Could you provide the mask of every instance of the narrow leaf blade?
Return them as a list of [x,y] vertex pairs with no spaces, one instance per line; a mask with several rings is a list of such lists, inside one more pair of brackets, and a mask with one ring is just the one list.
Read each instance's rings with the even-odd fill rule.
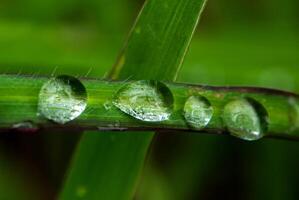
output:
[[206,1],[202,0],[149,0],[145,5],[141,14],[132,30],[129,40],[119,57],[118,61],[108,76],[115,79],[146,79],[169,80],[175,80],[183,61],[201,13]]
[[[149,0],[145,4],[137,20],[130,37],[116,64],[107,77],[115,79],[145,79],[168,80],[174,80],[181,65],[188,47],[199,17],[206,0]],[[127,132],[120,137],[119,133],[107,132],[108,133],[98,134],[86,133],[82,138],[73,163],[71,167],[69,176],[60,199],[102,199],[109,200],[132,199],[138,179],[153,133],[149,132]],[[84,189],[79,192],[82,185]],[[118,138],[113,140],[110,138]]]

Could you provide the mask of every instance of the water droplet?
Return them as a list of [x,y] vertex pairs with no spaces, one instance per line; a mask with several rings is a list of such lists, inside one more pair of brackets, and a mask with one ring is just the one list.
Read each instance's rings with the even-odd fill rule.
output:
[[75,78],[70,76],[63,75],[51,79],[43,85],[39,94],[39,100],[38,107],[40,114],[48,119],[60,124],[64,124],[78,117],[85,110],[87,103],[87,93],[85,88],[79,80]]
[[246,140],[255,140],[259,139],[263,137],[267,127],[267,113],[264,107],[260,104],[254,100],[249,98],[244,99],[240,99],[232,101],[227,104],[224,109],[223,116],[223,120],[231,134],[236,137]]
[[194,128],[201,129],[205,127],[210,121],[212,117],[213,113],[213,109],[210,104],[210,103],[205,97],[199,96],[190,96],[185,103],[184,108],[184,116],[186,121],[190,126]]
[[161,121],[168,120],[171,114],[173,105],[173,98],[172,94],[166,85],[158,81],[146,81],[138,81],[127,84],[118,91],[113,100],[113,104],[119,109],[137,119],[144,121],[153,122],[157,122]]

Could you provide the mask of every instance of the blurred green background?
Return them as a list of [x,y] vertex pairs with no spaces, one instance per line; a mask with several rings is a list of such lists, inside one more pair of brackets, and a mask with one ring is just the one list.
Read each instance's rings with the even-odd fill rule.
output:
[[[154,140],[137,190],[136,199],[148,200],[218,199],[299,199],[299,192],[297,186],[299,182],[299,146],[298,142],[267,139],[255,142],[246,142],[227,136],[200,135],[195,133],[158,133]],[[35,75],[52,74],[68,74],[80,77],[92,77],[101,78],[113,64],[134,21],[144,1],[138,0],[0,0],[0,73],[15,73]],[[180,74],[179,81],[214,85],[243,85],[269,87],[299,92],[299,0],[210,0],[207,5]],[[33,134],[11,133],[0,135],[0,200],[54,199],[61,187],[65,172],[79,133],[67,134],[46,132]]]

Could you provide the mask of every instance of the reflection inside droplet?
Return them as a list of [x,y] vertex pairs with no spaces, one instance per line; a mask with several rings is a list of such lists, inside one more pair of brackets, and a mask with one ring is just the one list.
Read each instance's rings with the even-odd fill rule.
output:
[[168,120],[171,114],[173,105],[173,97],[170,91],[167,86],[162,83],[158,81],[138,81],[127,84],[118,91],[113,100],[113,104],[122,111],[129,115],[142,121],[155,122],[161,121]]
[[64,124],[77,118],[85,110],[87,103],[87,93],[85,88],[79,80],[73,77],[64,75],[63,76],[59,76],[51,79],[43,85],[40,91],[39,96],[38,111],[39,109],[40,114],[48,119],[60,124]]
[[248,98],[242,99],[234,100],[230,102],[225,106],[223,114],[223,119],[226,126],[231,134],[236,137],[246,140],[255,140],[259,139],[263,137],[266,130],[267,124],[267,113],[263,106],[254,100]]
[[190,126],[194,128],[201,129],[205,127],[210,121],[212,117],[213,113],[213,109],[211,106],[209,101],[205,98],[201,96],[190,96],[185,103],[184,108],[184,116],[186,121]]

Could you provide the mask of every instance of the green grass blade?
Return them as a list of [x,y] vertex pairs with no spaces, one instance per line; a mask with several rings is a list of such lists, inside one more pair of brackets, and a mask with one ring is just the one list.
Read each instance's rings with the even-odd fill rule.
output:
[[[257,102],[262,105],[268,114],[267,121],[267,130],[264,136],[278,136],[292,138],[299,138],[298,128],[299,124],[299,98],[297,94],[270,89],[243,87],[216,87],[185,84],[181,83],[159,82],[168,88],[173,101],[171,108],[171,115],[168,120],[157,122],[148,122],[136,119],[122,111],[113,104],[120,91],[137,82],[131,81],[125,83],[118,81],[106,81],[87,79],[81,81],[85,87],[88,94],[87,106],[85,110],[78,118],[63,125],[57,124],[50,121],[43,115],[37,115],[38,111],[39,92],[43,84],[48,82],[49,78],[8,75],[0,75],[0,93],[4,94],[0,100],[0,129],[4,130],[14,128],[26,128],[23,122],[31,122],[32,128],[61,129],[100,130],[166,130],[189,131],[195,131],[199,132],[206,131],[214,133],[226,133],[227,127],[223,122],[225,109],[226,105],[238,99],[248,98],[253,99]],[[189,126],[184,117],[184,110],[186,103],[190,96],[201,96],[208,100],[213,110],[213,114],[208,124],[202,128]],[[139,83],[152,83],[152,81],[136,81]],[[139,103],[146,108],[146,101]],[[148,135],[148,133],[144,133],[140,135]],[[192,110],[197,111],[195,106]],[[120,133],[114,133],[116,136]],[[97,135],[101,135],[100,131]]]
[[[206,0],[149,0],[145,4],[137,20],[130,37],[117,63],[108,76],[114,79],[147,79],[174,80],[181,65],[188,47],[204,4]],[[83,193],[84,198],[89,199],[130,199],[133,197],[139,174],[143,164],[153,133],[148,132],[136,133],[127,132],[125,136],[120,136],[114,133],[106,133],[106,135],[97,135],[85,134],[82,139],[74,160],[66,185],[61,195],[61,199],[79,199],[83,196],[78,196],[76,192],[81,185],[86,187]],[[87,166],[93,166],[92,170],[88,170]],[[117,138],[116,140],[111,140],[111,136]],[[95,176],[96,178],[90,180],[90,176]],[[105,145],[107,149],[101,150]]]
[[145,79],[168,80],[175,80],[182,64],[201,13],[204,7],[206,0],[151,0],[146,2],[143,10],[131,32],[131,36],[119,57],[118,61],[108,76],[115,79]]

